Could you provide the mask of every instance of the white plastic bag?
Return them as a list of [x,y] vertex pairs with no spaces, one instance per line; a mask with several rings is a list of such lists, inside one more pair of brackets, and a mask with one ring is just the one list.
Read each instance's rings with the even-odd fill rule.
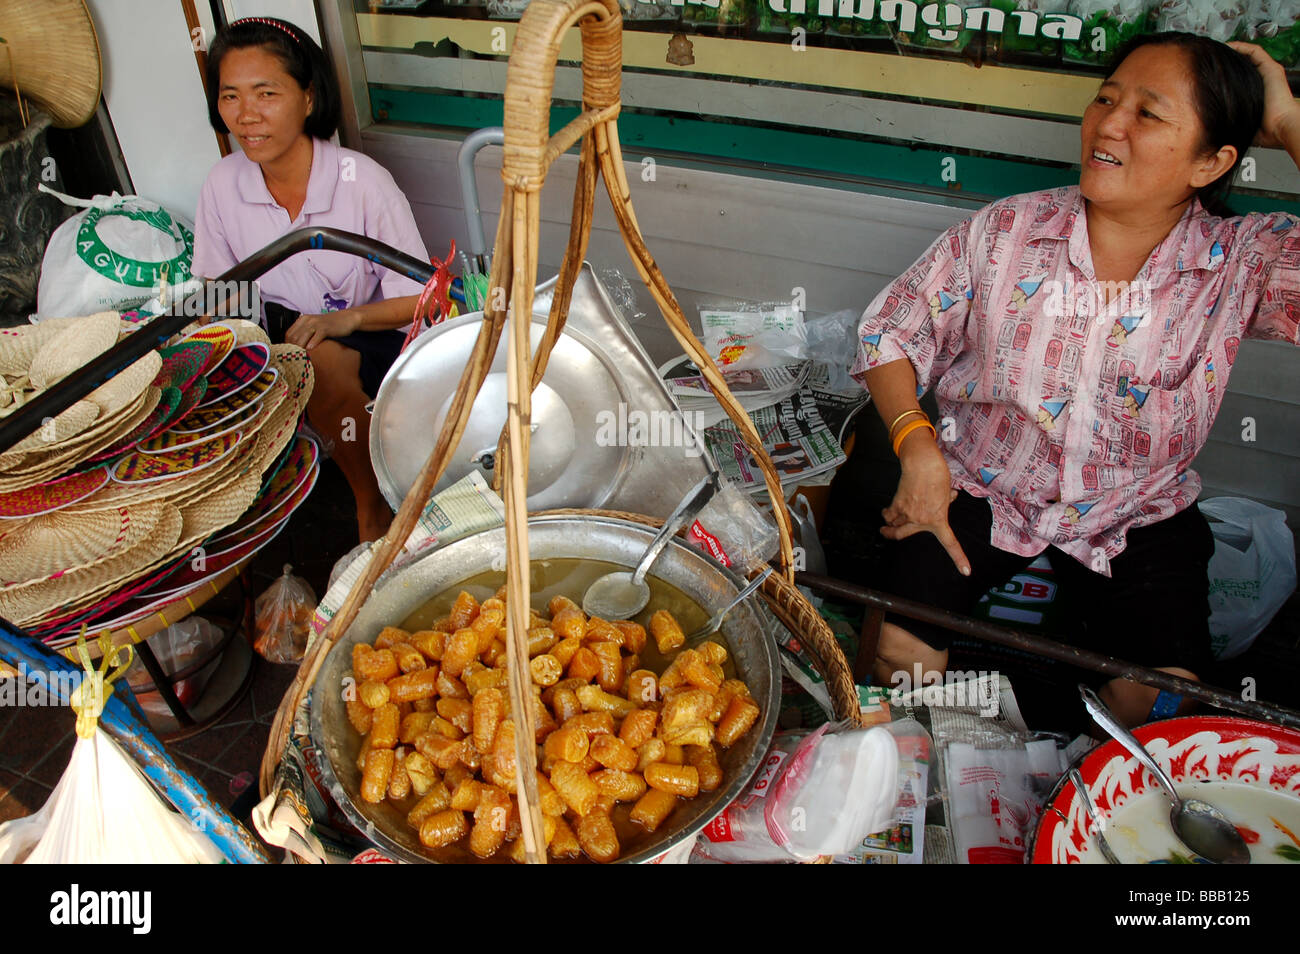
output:
[[1208,567],[1211,641],[1217,659],[1229,659],[1245,651],[1296,589],[1297,579],[1294,538],[1287,525],[1285,513],[1248,499],[1227,497],[1198,501],[1200,512],[1220,522],[1210,522],[1217,545]]
[[731,863],[811,861],[822,855],[846,854],[868,835],[886,829],[893,819],[900,781],[898,748],[891,727],[838,727],[827,724],[812,733],[778,733],[748,791],[703,829],[695,851],[708,860]]
[[87,201],[52,191],[42,184],[40,188],[67,204],[85,209],[58,226],[45,249],[38,288],[38,319],[82,315],[135,308],[156,297],[164,280],[170,287],[189,283],[194,238],[191,223],[149,200],[135,196],[99,195]]
[[0,863],[116,864],[139,863],[220,863],[224,858],[212,842],[186,819],[163,803],[143,775],[111,738],[97,729],[91,738],[77,738],[67,770],[45,804],[35,814],[0,825]]

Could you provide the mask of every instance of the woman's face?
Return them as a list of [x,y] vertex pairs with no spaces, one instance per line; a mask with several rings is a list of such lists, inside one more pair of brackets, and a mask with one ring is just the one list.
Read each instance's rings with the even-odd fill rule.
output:
[[228,50],[220,64],[219,113],[244,152],[251,160],[263,164],[281,158],[304,134],[304,125],[312,107],[311,92],[302,88],[284,68],[279,58],[262,47],[247,47]]
[[1138,48],[1124,60],[1115,72],[1103,83],[1095,100],[1085,109],[1081,131],[1081,192],[1092,203],[1125,210],[1146,207],[1156,210],[1171,209],[1188,200],[1196,189],[1213,181],[1224,169],[1216,170],[1215,154],[1202,155],[1203,127],[1196,111],[1194,89],[1186,52],[1174,46],[1152,45]]

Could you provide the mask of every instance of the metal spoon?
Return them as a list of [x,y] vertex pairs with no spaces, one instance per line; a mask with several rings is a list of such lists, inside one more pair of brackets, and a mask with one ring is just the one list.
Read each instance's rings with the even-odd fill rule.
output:
[[1229,864],[1247,864],[1250,860],[1249,849],[1239,832],[1219,810],[1205,801],[1194,798],[1183,799],[1174,788],[1172,781],[1142,745],[1114,716],[1090,688],[1080,685],[1079,689],[1085,705],[1093,719],[1140,762],[1155,778],[1171,802],[1170,820],[1174,833],[1187,848],[1208,862]]
[[728,612],[757,590],[773,571],[772,567],[768,566],[735,596],[731,601],[718,611],[702,626],[685,637],[684,645],[689,646],[694,642],[718,631],[724,618]]
[[1085,810],[1094,827],[1094,836],[1102,855],[1109,864],[1117,864],[1121,863],[1109,845],[1104,836],[1103,830],[1105,822],[1098,813],[1096,809],[1087,786],[1077,768],[1071,767],[1067,774],[1079,795]]
[[718,489],[719,473],[715,471],[703,478],[689,493],[665,522],[632,572],[618,571],[599,577],[588,587],[581,604],[586,615],[611,620],[628,619],[643,609],[649,601],[650,591],[644,579],[649,569],[675,533],[697,515]]

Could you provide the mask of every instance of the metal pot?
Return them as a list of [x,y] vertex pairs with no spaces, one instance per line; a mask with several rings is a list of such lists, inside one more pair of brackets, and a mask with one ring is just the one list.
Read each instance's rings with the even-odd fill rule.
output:
[[[414,862],[474,860],[462,853],[433,853],[421,846],[403,813],[386,802],[375,806],[359,799],[360,775],[355,764],[362,740],[345,715],[344,688],[351,679],[352,647],[358,642],[372,642],[384,626],[399,624],[432,598],[454,589],[467,579],[504,566],[504,527],[470,536],[389,571],[382,577],[355,621],[326,656],[311,696],[311,731],[324,784],[348,818],[383,850],[396,859]],[[725,779],[719,789],[683,803],[656,833],[619,859],[624,862],[648,862],[697,832],[740,795],[762,761],[776,727],[779,702],[779,665],[773,628],[779,625],[759,599],[752,597],[729,614],[721,629],[739,677],[746,683],[762,711],[758,724],[720,757]],[[603,516],[536,517],[529,522],[529,543],[533,567],[546,560],[575,559],[633,566],[654,534],[652,528]],[[674,539],[655,563],[653,576],[677,589],[699,606],[701,621],[741,590],[745,581]],[[567,594],[580,602],[581,593]]]

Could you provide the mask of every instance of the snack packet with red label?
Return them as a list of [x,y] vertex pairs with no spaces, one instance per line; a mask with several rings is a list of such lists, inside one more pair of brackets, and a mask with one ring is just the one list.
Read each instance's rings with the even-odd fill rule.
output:
[[747,576],[760,568],[776,555],[780,543],[777,528],[742,491],[724,480],[722,486],[687,529],[685,536],[687,542],[723,566],[732,568]]

